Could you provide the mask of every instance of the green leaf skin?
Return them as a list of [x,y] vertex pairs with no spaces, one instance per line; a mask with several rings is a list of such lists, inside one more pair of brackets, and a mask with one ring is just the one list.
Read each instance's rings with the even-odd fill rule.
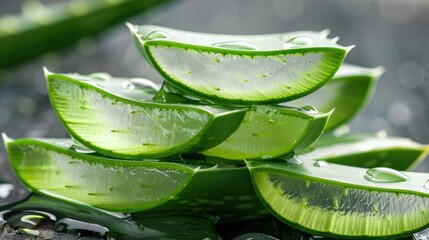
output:
[[297,164],[285,161],[252,161],[246,162],[250,170],[255,189],[260,199],[271,213],[284,222],[294,227],[312,234],[331,237],[360,239],[367,238],[384,238],[391,239],[395,237],[406,236],[423,229],[429,227],[429,188],[424,186],[429,178],[429,174],[406,172],[402,173],[392,169],[383,168],[379,169],[365,169],[313,161],[303,159],[300,161],[294,160],[303,164]]
[[205,213],[221,217],[221,222],[230,222],[254,219],[268,215],[267,210],[262,206],[253,189],[248,170],[244,166],[222,165],[208,165],[196,160],[192,160],[178,162],[144,161],[136,161],[115,159],[103,157],[93,154],[84,154],[74,151],[71,139],[25,139],[11,140],[4,136],[10,162],[16,174],[23,184],[36,193],[79,205],[88,205],[109,211],[124,212],[155,212],[169,210],[179,210]]
[[326,113],[312,112],[310,107],[307,112],[304,108],[296,108],[272,106],[251,106],[238,129],[228,138],[223,142],[212,148],[201,152],[207,156],[227,159],[229,161],[239,161],[255,159],[270,159],[278,157],[306,147],[313,143],[322,133],[331,113]]
[[[306,31],[264,35],[228,35],[197,33],[149,25],[139,26],[128,24],[138,48],[143,55],[169,83],[193,96],[222,104],[236,104],[240,105],[278,103],[302,97],[318,89],[335,74],[351,47],[347,48],[336,44],[337,39],[327,39],[328,31],[316,32]],[[292,39],[298,44],[286,43]],[[296,41],[296,39],[310,39],[306,41]]]
[[429,145],[424,145],[414,142],[409,139],[390,136],[386,136],[384,132],[376,134],[360,134],[354,133],[337,136],[333,134],[331,135],[324,135],[320,138],[311,146],[297,153],[301,158],[311,160],[322,160],[333,163],[351,166],[368,168],[377,167],[387,167],[399,170],[412,170],[429,154]]
[[71,45],[82,38],[91,36],[101,32],[107,28],[116,24],[132,16],[146,11],[162,3],[166,3],[167,0],[74,0],[45,6],[36,1],[28,1],[29,3],[25,5],[23,13],[19,15],[5,15],[0,18],[0,69],[8,67],[38,56],[44,53],[58,50]]
[[74,74],[59,74],[51,73],[45,70],[49,95],[53,107],[64,126],[74,139],[103,155],[120,158],[136,159],[149,158],[161,158],[204,149],[217,145],[231,135],[242,121],[246,109],[228,109],[197,105],[154,103],[150,100],[158,87],[146,79],[134,79],[114,78],[106,74],[100,74],[85,76]]
[[198,214],[187,212],[174,211],[164,212],[159,212],[155,214],[146,213],[142,214],[134,213],[130,217],[124,214],[104,211],[90,206],[73,204],[71,203],[33,194],[27,199],[21,202],[10,205],[0,207],[0,220],[6,220],[10,225],[14,226],[14,219],[25,211],[28,214],[34,213],[40,215],[47,213],[53,214],[59,221],[64,217],[93,224],[97,224],[110,230],[104,235],[118,239],[179,239],[188,240],[190,235],[196,239],[220,239],[215,230],[215,226],[217,222],[217,218],[200,213]]
[[319,111],[326,112],[335,109],[325,129],[325,132],[330,131],[340,126],[350,120],[364,107],[374,92],[376,83],[379,78],[384,71],[383,67],[371,68],[365,68],[348,64],[343,64],[332,79],[327,82],[322,88],[315,92],[302,98],[284,104],[291,106],[295,106],[310,105],[316,107]]

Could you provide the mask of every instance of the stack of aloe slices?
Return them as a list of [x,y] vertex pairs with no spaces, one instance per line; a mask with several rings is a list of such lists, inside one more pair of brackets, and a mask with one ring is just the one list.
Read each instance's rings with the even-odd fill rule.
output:
[[243,36],[196,33],[155,26],[137,26],[128,24],[138,48],[145,57],[165,79],[161,87],[150,80],[139,78],[115,78],[106,73],[98,73],[87,75],[45,72],[50,99],[58,117],[70,135],[72,139],[23,139],[13,140],[3,135],[11,163],[17,175],[26,186],[36,193],[80,205],[89,205],[103,210],[129,213],[180,210],[214,215],[220,217],[220,222],[235,222],[261,218],[271,214],[290,226],[317,235],[349,238],[406,236],[429,226],[429,174],[399,171],[410,170],[428,154],[429,147],[406,139],[387,136],[384,132],[373,134],[360,134],[340,133],[337,128],[352,118],[364,105],[372,94],[377,80],[384,70],[380,68],[369,69],[342,63],[350,48],[337,45],[337,38],[329,39],[327,31],[317,32],[304,31],[279,34]]

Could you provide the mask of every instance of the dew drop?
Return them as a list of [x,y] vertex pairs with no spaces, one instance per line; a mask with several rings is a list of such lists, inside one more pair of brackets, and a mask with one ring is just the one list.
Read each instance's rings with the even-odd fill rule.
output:
[[298,108],[299,111],[302,111],[308,113],[318,113],[318,111],[315,107],[308,105]]
[[286,160],[288,163],[296,165],[303,165],[304,163],[300,158],[299,160],[298,156],[294,155],[292,156]]
[[289,39],[283,46],[283,48],[287,49],[288,48],[300,47],[301,46],[313,45],[314,41],[312,38],[304,36],[299,36]]
[[72,146],[75,151],[79,153],[87,154],[91,153],[95,153],[95,151],[91,149],[88,148],[79,142],[77,140],[73,139],[73,143]]
[[313,164],[313,165],[317,167],[324,167],[329,166],[329,163],[325,161],[321,160],[317,161]]
[[122,85],[123,88],[129,90],[134,90],[135,88],[135,86],[131,80],[127,80],[123,82]]
[[72,143],[68,141],[64,141],[58,140],[59,141],[54,141],[53,144],[58,146],[61,147],[66,148],[68,149],[72,147]]
[[364,176],[366,179],[374,182],[389,183],[404,182],[409,180],[409,177],[403,173],[393,169],[383,167],[380,167],[376,168],[372,168],[367,170],[365,176]]
[[170,37],[172,36],[167,33],[163,31],[157,30],[155,31],[153,31],[146,36],[145,39],[146,40],[152,40],[163,39],[167,39],[172,38]]
[[222,42],[211,44],[214,46],[227,49],[242,50],[259,50],[259,48],[249,43],[248,43],[241,41],[230,41],[228,42]]

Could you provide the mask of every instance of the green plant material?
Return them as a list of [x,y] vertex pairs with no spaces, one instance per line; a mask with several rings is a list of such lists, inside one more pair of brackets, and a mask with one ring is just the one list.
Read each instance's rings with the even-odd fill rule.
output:
[[[49,95],[54,109],[65,127],[72,137],[86,146],[104,155],[113,157],[138,159],[155,157],[160,158],[203,149],[217,145],[231,135],[242,121],[246,109],[228,109],[197,105],[171,104],[156,103],[151,101],[156,88],[152,82],[144,79],[134,79],[114,78],[106,74],[101,74],[86,76],[74,74],[57,74],[46,71],[46,75]],[[222,131],[218,131],[221,126]]]
[[384,132],[380,132],[376,134],[360,134],[356,133],[341,135],[324,135],[320,138],[311,146],[297,153],[301,158],[311,160],[322,160],[333,163],[351,166],[368,168],[377,167],[387,167],[399,170],[412,170],[429,154],[429,145],[424,145],[414,142],[409,139],[389,136]]
[[0,68],[6,68],[47,52],[58,50],[71,45],[82,38],[91,36],[100,32],[109,27],[126,19],[131,16],[144,12],[159,4],[168,2],[165,0],[74,0],[45,6],[37,0],[28,1],[24,6],[22,15],[5,15],[0,18]]
[[375,89],[376,82],[384,71],[383,67],[379,67],[370,69],[348,64],[343,64],[335,75],[333,79],[329,80],[321,89],[309,95],[291,102],[284,103],[289,106],[294,106],[311,105],[320,111],[325,112],[335,109],[325,129],[325,132],[332,130],[345,123],[355,116],[364,106],[372,95]]
[[406,236],[412,233],[425,228],[429,226],[429,188],[427,182],[429,178],[429,174],[406,172],[401,172],[388,168],[374,168],[368,169],[332,164],[322,161],[312,161],[295,158],[288,161],[258,161],[246,162],[250,170],[253,182],[258,196],[271,213],[284,222],[298,229],[317,235],[360,239],[370,237],[379,238],[383,237],[390,238],[400,236]]
[[227,159],[227,161],[240,161],[254,159],[270,159],[278,157],[306,147],[312,144],[322,133],[331,113],[320,113],[316,111],[310,106],[305,106],[301,108],[296,108],[272,106],[252,106],[247,112],[242,123],[236,131],[228,138],[223,142],[212,148],[201,152],[208,156]]
[[307,31],[264,35],[227,35],[196,33],[149,25],[139,26],[128,24],[139,50],[146,58],[169,83],[193,96],[224,104],[245,104],[278,103],[298,98],[308,94],[318,89],[335,74],[351,47],[346,48],[336,44],[337,39],[327,39],[328,31],[316,32]]
[[84,154],[76,152],[71,140],[61,139],[26,139],[10,140],[4,134],[4,138],[12,167],[21,181],[34,192],[76,204],[93,206],[105,210],[123,212],[178,210],[198,212],[202,212],[222,217],[222,221],[236,221],[246,219],[254,219],[268,214],[257,198],[252,186],[247,168],[230,165],[223,166],[199,164],[199,161],[165,162],[152,160],[142,161],[119,160],[99,156],[95,154]]
[[[33,218],[36,217],[41,220],[48,219],[54,222],[54,226],[58,227],[69,222],[79,222],[78,229],[73,229],[73,226],[66,226],[64,230],[74,231],[85,230],[95,232],[99,232],[107,237],[123,239],[135,238],[156,239],[189,239],[189,235],[196,239],[220,239],[214,228],[218,219],[201,213],[197,214],[188,212],[173,211],[167,212],[136,214],[132,214],[131,218],[127,215],[119,213],[107,212],[90,206],[82,205],[77,205],[47,197],[36,195],[32,195],[27,199],[19,203],[0,207],[0,221],[4,220],[9,224],[22,230],[22,225],[29,225],[22,223],[22,217],[31,215]],[[37,226],[30,230],[38,231]]]

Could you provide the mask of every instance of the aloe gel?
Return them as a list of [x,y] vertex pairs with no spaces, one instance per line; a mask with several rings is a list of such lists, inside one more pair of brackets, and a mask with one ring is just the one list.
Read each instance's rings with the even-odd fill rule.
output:
[[363,108],[373,94],[374,92],[377,81],[384,71],[383,67],[371,68],[366,68],[349,64],[343,64],[336,73],[334,77],[325,84],[322,88],[315,92],[302,98],[282,104],[280,105],[295,106],[310,105],[323,112],[327,112],[335,109],[325,129],[325,132],[330,131],[349,121]]
[[176,210],[210,214],[216,216],[220,216],[222,222],[228,222],[255,219],[269,215],[256,196],[251,183],[248,169],[243,166],[229,165],[225,164],[219,165],[207,164],[202,161],[188,159],[165,162],[153,159],[140,161],[107,158],[94,153],[88,154],[79,153],[71,139],[21,139],[13,140],[3,135],[11,164],[19,179],[33,192],[78,205],[89,205],[100,209],[118,212],[152,212]]
[[[86,76],[75,74],[60,74],[52,73],[45,70],[50,100],[57,115],[72,137],[87,147],[107,156],[132,159],[151,158],[161,158],[212,147],[218,144],[228,137],[239,125],[247,109],[233,109],[196,105],[154,103],[151,99],[156,91],[157,86],[149,80],[139,79],[114,78],[109,75],[101,74]],[[222,131],[218,131],[219,127],[222,127]]]
[[252,106],[247,112],[241,124],[235,132],[223,142],[212,148],[202,151],[204,155],[212,157],[223,158],[227,161],[243,161],[243,159],[251,160],[258,159],[270,159],[282,156],[311,145],[322,133],[331,113],[320,113],[310,106],[306,106],[299,108],[272,106]]
[[327,31],[317,32],[306,31],[263,35],[228,35],[197,33],[172,29],[158,26],[145,25],[139,26],[128,24],[136,43],[137,47],[144,56],[169,83],[186,92],[204,99],[223,104],[251,104],[278,103],[298,98],[308,94],[319,88],[333,76],[343,61],[345,56],[350,49],[336,44],[336,39],[327,39]]
[[378,238],[390,238],[402,236],[406,236],[429,226],[429,194],[427,186],[429,175],[424,173],[402,172],[389,168],[382,167],[366,169],[339,165],[331,163],[323,163],[301,159],[299,164],[283,161],[259,162],[247,162],[257,194],[269,211],[279,219],[291,226],[316,235],[360,239],[369,237]]
[[325,135],[320,138],[311,146],[296,153],[303,159],[316,160],[320,160],[345,165],[368,168],[375,167],[387,167],[399,170],[412,170],[429,154],[429,146],[417,143],[409,139],[390,136],[382,131],[376,134],[349,133],[340,136],[333,134]]

